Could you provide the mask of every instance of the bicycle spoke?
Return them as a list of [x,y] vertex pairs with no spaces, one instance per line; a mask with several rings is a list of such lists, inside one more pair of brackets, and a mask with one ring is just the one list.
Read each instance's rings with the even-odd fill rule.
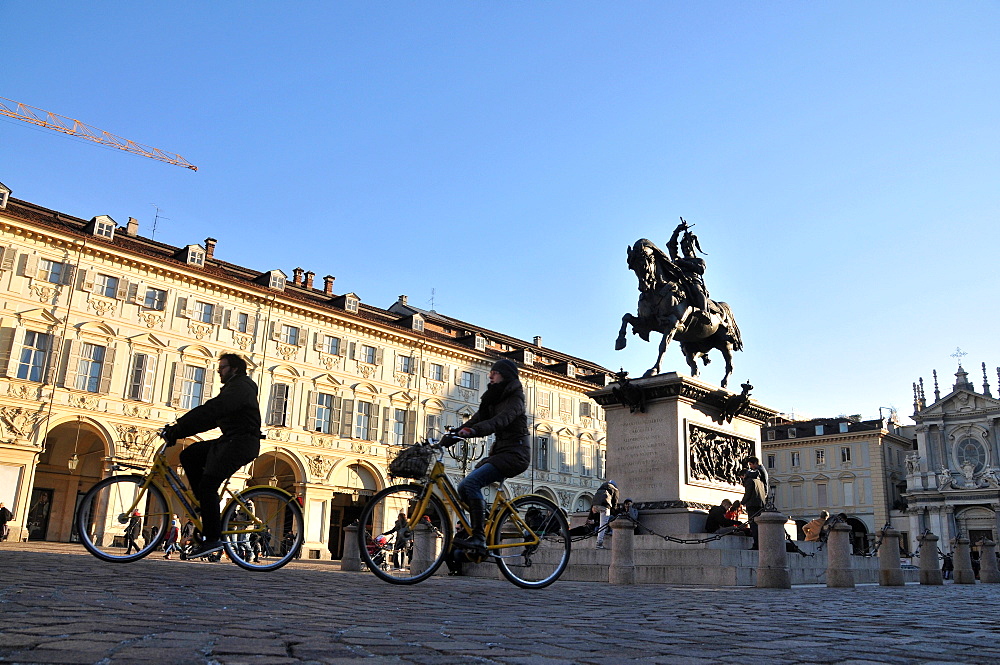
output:
[[549,500],[539,496],[526,496],[513,500],[510,509],[504,510],[490,531],[490,553],[495,559],[503,575],[514,584],[527,588],[541,588],[554,582],[564,571],[569,561],[571,546],[568,524],[560,508]]
[[304,518],[300,507],[295,498],[282,491],[271,488],[256,488],[241,493],[227,505],[222,517],[223,540],[227,553],[236,564],[248,570],[270,571],[281,567],[296,557],[303,541]]
[[76,518],[76,527],[82,543],[92,554],[106,561],[129,562],[144,557],[154,550],[163,539],[172,515],[162,492],[155,485],[142,490],[143,477],[138,476],[116,476],[98,483],[86,494],[80,504]]

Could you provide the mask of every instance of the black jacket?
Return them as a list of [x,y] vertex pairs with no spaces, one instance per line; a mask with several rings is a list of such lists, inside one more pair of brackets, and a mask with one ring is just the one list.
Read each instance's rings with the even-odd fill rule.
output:
[[525,397],[522,385],[516,375],[502,383],[499,396],[490,395],[489,387],[483,397],[479,410],[461,427],[473,429],[475,436],[485,436],[495,433],[495,440],[488,457],[481,461],[477,466],[490,462],[506,477],[513,477],[530,467],[530,442],[525,405]]
[[261,420],[258,402],[258,387],[249,376],[241,374],[233,377],[223,385],[218,395],[185,414],[168,430],[170,436],[179,439],[210,430],[218,426],[222,431],[222,439],[240,438],[244,437],[260,439]]

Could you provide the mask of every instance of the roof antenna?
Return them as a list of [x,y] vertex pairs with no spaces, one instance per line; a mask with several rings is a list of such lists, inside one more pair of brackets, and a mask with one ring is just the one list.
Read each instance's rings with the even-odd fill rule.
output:
[[161,217],[160,213],[161,209],[155,204],[149,204],[152,205],[156,211],[150,237],[151,240],[155,239],[155,235],[158,221],[160,219],[169,220],[169,218]]
[[430,311],[434,312],[435,310],[435,299],[436,289],[432,288],[431,292],[431,296],[429,301],[430,305]]

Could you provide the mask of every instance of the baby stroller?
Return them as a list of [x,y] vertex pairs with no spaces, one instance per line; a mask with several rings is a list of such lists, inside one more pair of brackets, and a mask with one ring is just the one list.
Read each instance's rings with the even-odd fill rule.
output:
[[378,535],[373,538],[369,537],[366,543],[366,547],[369,555],[373,563],[383,570],[387,570],[389,566],[390,558],[393,548],[393,539],[385,535]]

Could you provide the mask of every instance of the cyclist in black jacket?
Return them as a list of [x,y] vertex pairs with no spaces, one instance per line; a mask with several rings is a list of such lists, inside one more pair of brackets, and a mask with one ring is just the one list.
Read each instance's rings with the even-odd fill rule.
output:
[[195,442],[181,452],[180,459],[200,507],[202,523],[202,542],[187,558],[202,557],[222,549],[219,498],[218,490],[222,483],[240,468],[251,462],[259,455],[261,434],[261,420],[258,402],[258,386],[247,374],[246,359],[236,354],[224,354],[219,358],[218,371],[223,385],[218,395],[188,412],[174,424],[164,428],[164,436],[170,446],[180,439],[216,428],[222,429],[222,436],[215,440]]

